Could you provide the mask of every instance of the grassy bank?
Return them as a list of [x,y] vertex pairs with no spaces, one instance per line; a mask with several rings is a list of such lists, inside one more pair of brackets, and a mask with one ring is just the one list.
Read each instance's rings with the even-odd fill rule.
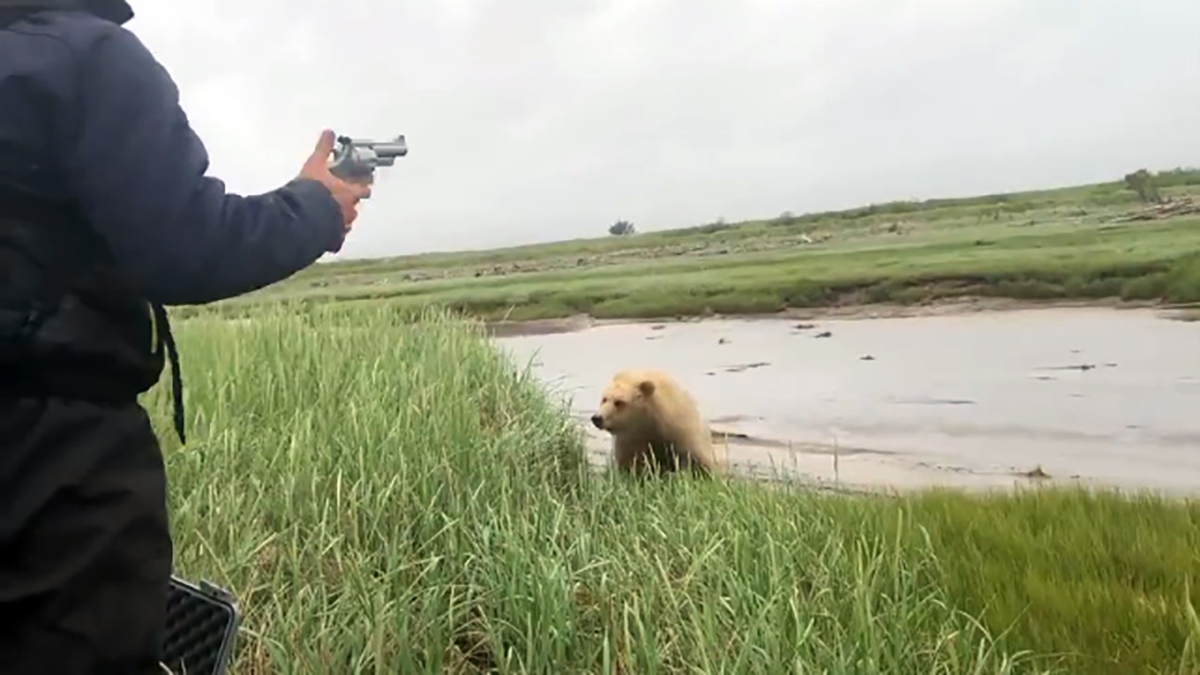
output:
[[165,386],[148,398],[167,447],[179,574],[212,579],[235,590],[247,612],[237,673],[647,673],[720,672],[937,673],[1192,673],[1200,669],[1200,626],[1190,608],[1200,604],[1200,506],[1060,492],[979,499],[942,492],[902,499],[832,497],[747,484],[682,481],[637,485],[584,469],[578,433],[529,377],[507,366],[477,330],[430,312],[413,324],[397,313],[367,308],[352,316],[276,308],[243,323],[200,317],[178,323],[193,440],[185,450],[174,447]]
[[1200,185],[1200,172],[1183,173],[1162,192],[1178,204],[1192,200],[1193,209],[1147,220],[1130,220],[1150,213],[1132,192],[1116,184],[966,199],[890,204],[834,213],[790,216],[733,225],[718,223],[696,228],[548,244],[493,251],[430,255],[318,265],[287,281],[223,306],[235,314],[261,302],[298,298],[313,303],[352,301],[414,307],[439,303],[487,319],[539,319],[586,313],[599,318],[768,313],[782,310],[885,302],[911,304],[966,296],[987,296],[1035,300],[1112,298],[1200,303]]

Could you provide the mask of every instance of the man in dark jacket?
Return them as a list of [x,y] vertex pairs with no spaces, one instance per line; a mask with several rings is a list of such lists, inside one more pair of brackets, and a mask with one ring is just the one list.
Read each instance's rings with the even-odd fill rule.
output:
[[326,131],[298,177],[275,191],[249,198],[227,193],[221,181],[205,176],[209,157],[179,105],[178,90],[169,75],[134,35],[120,26],[133,17],[125,0],[0,0],[0,674],[157,673],[172,555],[162,450],[136,397],[159,381],[166,352],[174,366],[174,349],[162,305],[205,303],[242,294],[286,278],[340,247],[367,188],[339,181],[325,168],[334,136]]

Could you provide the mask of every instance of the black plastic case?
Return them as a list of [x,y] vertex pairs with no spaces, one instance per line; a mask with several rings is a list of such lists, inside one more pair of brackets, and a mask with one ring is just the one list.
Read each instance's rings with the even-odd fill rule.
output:
[[169,590],[163,664],[177,675],[224,675],[233,654],[234,641],[241,621],[241,615],[234,598],[228,591],[204,581],[197,585],[172,576]]

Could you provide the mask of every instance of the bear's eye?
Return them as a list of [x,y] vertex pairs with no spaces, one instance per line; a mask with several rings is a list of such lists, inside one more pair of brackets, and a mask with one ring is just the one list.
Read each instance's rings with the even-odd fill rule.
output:
[[613,405],[617,408],[621,408],[625,405],[625,401],[620,400],[616,400]]

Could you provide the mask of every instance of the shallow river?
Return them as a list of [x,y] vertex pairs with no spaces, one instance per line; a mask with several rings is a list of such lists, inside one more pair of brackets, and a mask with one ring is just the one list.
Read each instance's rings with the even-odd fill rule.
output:
[[[861,488],[905,488],[935,484],[974,487],[1069,481],[1200,494],[1200,323],[1162,319],[1151,310],[1041,309],[909,318],[822,320],[807,324],[776,319],[606,325],[571,333],[500,338],[496,341],[522,365],[532,362],[536,373],[556,393],[570,397],[598,462],[609,441],[585,423],[611,373],[623,367],[656,367],[671,371],[693,394],[716,432],[730,432],[730,458],[739,470],[757,474],[784,473],[822,483]],[[1040,467],[1049,477],[1024,475]]]

